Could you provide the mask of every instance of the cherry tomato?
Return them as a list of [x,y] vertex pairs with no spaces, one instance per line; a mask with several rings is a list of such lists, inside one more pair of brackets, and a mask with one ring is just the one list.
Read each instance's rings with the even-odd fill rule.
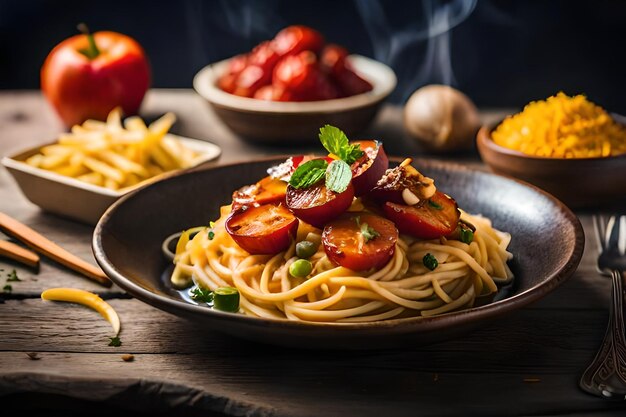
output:
[[217,85],[220,89],[226,92],[231,93],[235,92],[237,79],[240,73],[247,67],[248,63],[248,54],[241,54],[234,57],[229,61],[227,70],[222,76],[218,78]]
[[268,176],[254,184],[245,186],[235,191],[232,198],[232,210],[236,210],[244,206],[257,206],[270,203],[280,203],[285,201],[287,184],[285,181]]
[[317,54],[321,49],[325,41],[323,36],[317,31],[309,27],[301,25],[293,25],[285,28],[277,33],[273,40],[274,48],[280,56],[283,56],[297,54],[305,50],[309,50]]
[[373,90],[373,85],[363,78],[351,69],[346,67],[346,68],[335,76],[337,84],[345,96],[351,96],[364,93]]
[[235,83],[235,88],[232,94],[245,97],[253,97],[257,90],[271,82],[271,72],[266,72],[262,67],[255,65],[248,65],[237,77]]
[[328,190],[322,180],[316,184],[310,187],[301,189],[297,189],[289,185],[287,189],[286,203],[288,208],[300,219],[312,225],[321,229],[329,221],[337,217],[348,209],[352,203],[354,196],[354,189],[351,182],[343,193],[338,193]]
[[253,98],[262,100],[273,101],[280,101],[282,102],[293,101],[291,92],[287,91],[282,87],[271,85],[266,85],[260,88],[254,93]]
[[244,207],[232,212],[226,221],[225,226],[227,232],[239,246],[251,254],[276,254],[288,248],[297,231],[299,221],[289,210],[282,205],[265,204],[255,207]]
[[375,187],[378,181],[384,174],[388,168],[389,162],[388,158],[383,148],[382,143],[374,140],[369,140],[365,141],[355,141],[350,143],[359,145],[364,154],[359,160],[353,163],[351,167],[353,176],[352,180],[355,191],[355,196],[361,196],[367,193]]
[[394,253],[399,232],[393,222],[377,215],[366,213],[351,213],[329,223],[324,229],[322,236],[322,242],[327,256],[338,265],[357,271],[362,271],[374,268],[379,269],[388,263]]
[[424,239],[434,239],[444,236],[448,236],[456,230],[459,221],[460,213],[456,201],[440,191],[436,191],[434,195],[428,200],[421,201],[418,205],[410,206],[387,201],[383,207],[385,216],[396,224],[400,232]]
[[257,45],[251,52],[248,59],[248,65],[255,65],[261,67],[265,73],[271,74],[276,64],[280,58],[279,54],[274,50],[273,45],[270,41],[266,41]]
[[338,45],[332,44],[328,44],[322,52],[320,59],[321,65],[324,70],[337,85],[340,91],[343,96],[350,96],[363,93],[372,90],[373,86],[359,75],[355,73],[348,60],[348,51],[344,48]]
[[281,59],[275,67],[272,79],[272,84],[285,89],[295,95],[304,95],[308,94],[315,89],[318,82],[319,69],[317,66],[317,59],[314,53],[310,51],[304,51],[296,55],[287,56]]

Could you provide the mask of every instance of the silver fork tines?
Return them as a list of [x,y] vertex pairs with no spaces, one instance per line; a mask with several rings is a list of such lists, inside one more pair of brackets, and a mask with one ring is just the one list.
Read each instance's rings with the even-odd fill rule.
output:
[[593,220],[599,251],[597,263],[598,270],[604,274],[609,274],[612,280],[611,303],[611,311],[603,342],[594,359],[583,374],[580,380],[580,387],[587,392],[606,398],[626,400],[626,339],[624,325],[624,305],[623,272],[626,268],[626,216],[612,216],[606,221],[600,216],[594,216]]

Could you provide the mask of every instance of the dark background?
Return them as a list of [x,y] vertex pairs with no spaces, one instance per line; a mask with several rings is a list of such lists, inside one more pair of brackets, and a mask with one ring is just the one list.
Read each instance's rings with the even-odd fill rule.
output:
[[626,2],[604,0],[583,2],[561,1],[520,1],[366,0],[239,0],[127,1],[113,0],[93,2],[82,0],[0,0],[0,89],[35,89],[39,87],[39,70],[47,54],[58,42],[77,33],[76,24],[83,21],[93,30],[111,30],[129,34],[145,47],[153,68],[153,88],[191,88],[193,75],[204,65],[248,50],[261,41],[272,37],[284,26],[296,23],[310,25],[325,34],[327,40],[342,44],[352,52],[374,57],[393,66],[400,83],[390,100],[402,104],[417,87],[431,83],[448,83],[465,92],[481,107],[505,106],[519,107],[532,100],[545,98],[561,90],[569,94],[584,93],[592,100],[612,111],[626,113],[626,85],[623,80],[626,73]]

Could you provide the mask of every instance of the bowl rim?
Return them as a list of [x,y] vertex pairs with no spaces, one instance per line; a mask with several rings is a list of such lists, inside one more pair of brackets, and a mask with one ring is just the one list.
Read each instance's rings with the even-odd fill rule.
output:
[[93,193],[117,198],[122,196],[133,190],[163,179],[175,173],[188,169],[196,167],[206,162],[219,158],[222,152],[221,148],[215,144],[204,140],[189,138],[169,133],[164,136],[179,140],[194,149],[202,153],[202,155],[198,156],[190,167],[162,173],[158,175],[146,179],[134,185],[115,190],[81,181],[75,178],[59,174],[53,171],[31,166],[21,159],[20,156],[35,153],[45,146],[58,143],[56,140],[45,144],[35,146],[16,152],[9,156],[4,156],[1,160],[2,165],[9,169],[23,172],[30,175],[42,178],[48,181],[63,184],[75,188],[84,190]]
[[232,109],[242,112],[273,114],[277,113],[294,114],[319,113],[324,114],[340,112],[367,106],[378,102],[390,95],[397,85],[397,78],[392,68],[381,62],[361,55],[354,54],[347,56],[355,70],[375,87],[371,91],[347,97],[327,100],[300,102],[283,102],[264,100],[238,96],[225,92],[216,86],[215,81],[225,70],[232,57],[207,65],[199,70],[193,78],[193,88],[198,94],[213,105]]
[[[92,248],[96,261],[113,282],[125,291],[142,301],[166,311],[174,311],[203,316],[208,312],[217,319],[240,322],[247,325],[254,326],[293,329],[326,329],[346,331],[355,331],[375,328],[383,328],[400,331],[410,329],[419,323],[420,331],[431,331],[461,324],[477,323],[493,317],[498,314],[514,311],[541,299],[559,286],[575,272],[582,257],[585,239],[584,233],[580,221],[573,211],[555,197],[530,183],[503,175],[487,172],[457,163],[446,161],[422,159],[430,169],[451,169],[459,172],[498,177],[506,181],[516,182],[548,198],[554,205],[573,226],[575,237],[572,253],[561,269],[552,274],[542,281],[523,291],[498,301],[470,308],[427,317],[418,316],[370,322],[340,323],[326,323],[255,317],[218,311],[162,295],[145,288],[117,270],[115,266],[107,256],[102,243],[102,235],[110,219],[118,208],[139,193],[149,192],[151,188],[162,186],[171,181],[178,181],[181,177],[195,175],[202,171],[177,172],[157,184],[153,183],[125,195],[109,206],[96,225],[92,237]],[[218,170],[247,163],[278,162],[291,155],[274,155],[272,156],[248,159],[210,167],[205,170]],[[401,162],[402,158],[391,157],[390,161]]]
[[476,135],[477,146],[480,152],[481,145],[497,153],[534,161],[550,162],[583,163],[592,163],[602,161],[615,161],[626,160],[626,153],[604,157],[593,157],[571,158],[552,157],[532,155],[497,144],[493,139],[491,133],[505,120],[511,116],[511,114],[492,123],[481,125]]

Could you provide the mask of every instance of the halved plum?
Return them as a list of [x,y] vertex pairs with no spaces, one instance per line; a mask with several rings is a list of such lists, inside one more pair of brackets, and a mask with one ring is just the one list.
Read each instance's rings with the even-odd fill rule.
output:
[[286,203],[288,208],[299,218],[305,222],[321,229],[331,220],[337,217],[347,210],[352,203],[354,196],[354,188],[350,182],[345,191],[338,193],[330,190],[326,188],[324,181],[320,181],[308,188],[297,189],[290,185],[287,188]]
[[377,184],[388,168],[389,162],[388,158],[383,148],[382,143],[375,140],[364,140],[360,141],[354,141],[350,144],[359,144],[361,149],[364,153],[360,159],[353,163],[351,167],[353,176],[352,180],[355,191],[355,196],[359,197],[371,191]]
[[225,222],[225,229],[239,246],[251,254],[276,254],[288,248],[291,242],[296,237],[299,221],[284,205],[266,204],[255,207],[245,206],[232,212]]
[[383,210],[387,218],[393,221],[401,232],[410,235],[423,239],[434,239],[444,236],[448,236],[455,231],[459,222],[460,214],[456,201],[447,195],[437,190],[430,199],[421,201],[419,204],[413,205],[399,204],[394,202],[388,201],[383,205]]

